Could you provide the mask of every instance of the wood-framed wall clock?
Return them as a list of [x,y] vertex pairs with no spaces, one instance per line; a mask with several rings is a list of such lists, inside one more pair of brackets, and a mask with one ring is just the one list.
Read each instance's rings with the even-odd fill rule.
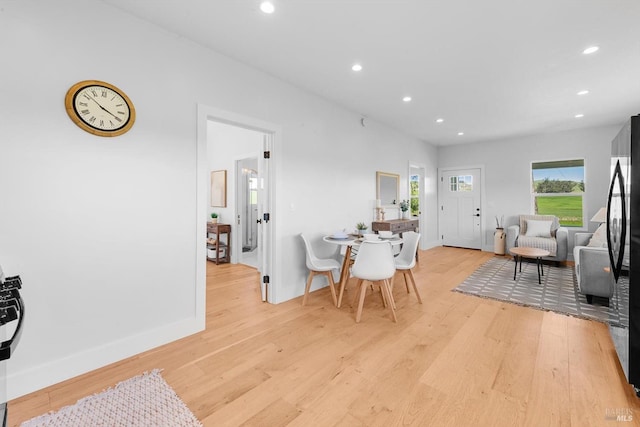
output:
[[130,130],[135,121],[136,115],[134,106],[129,97],[117,87],[109,83],[96,80],[86,80],[74,84],[67,92],[65,99],[65,108],[72,121],[82,129],[97,136],[110,137],[121,135]]

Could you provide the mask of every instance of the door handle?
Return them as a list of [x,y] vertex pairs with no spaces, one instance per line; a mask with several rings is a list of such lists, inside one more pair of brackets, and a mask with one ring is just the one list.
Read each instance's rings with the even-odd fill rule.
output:
[[478,213],[473,216],[480,217],[480,214]]
[[257,218],[256,223],[261,224],[262,224],[262,219],[258,219]]

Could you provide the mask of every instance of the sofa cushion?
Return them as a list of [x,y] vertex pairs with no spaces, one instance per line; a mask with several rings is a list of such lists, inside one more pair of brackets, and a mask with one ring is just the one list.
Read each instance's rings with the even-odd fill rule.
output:
[[542,237],[551,238],[551,231],[552,221],[548,221],[528,219],[526,222],[527,226],[526,229],[525,236],[530,237]]
[[587,246],[590,247],[607,247],[606,226],[603,222],[593,234]]

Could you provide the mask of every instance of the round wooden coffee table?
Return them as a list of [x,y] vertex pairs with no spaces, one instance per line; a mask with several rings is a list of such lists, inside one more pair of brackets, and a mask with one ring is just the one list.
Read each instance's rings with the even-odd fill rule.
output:
[[518,258],[520,261],[520,273],[521,271],[522,258],[535,258],[537,267],[538,277],[538,281],[541,285],[541,275],[544,275],[541,261],[542,257],[549,256],[550,252],[546,250],[536,248],[526,247],[515,247],[510,249],[510,253],[514,256],[514,260],[515,264],[514,269],[514,280],[516,280],[516,275],[518,268]]

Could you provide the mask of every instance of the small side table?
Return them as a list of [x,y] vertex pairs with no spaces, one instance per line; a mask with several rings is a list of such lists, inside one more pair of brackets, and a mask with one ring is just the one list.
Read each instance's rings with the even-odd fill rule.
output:
[[[207,239],[210,233],[215,235],[215,243],[211,244],[207,244],[207,249],[215,250],[215,257],[210,257],[207,253],[207,259],[217,264],[230,262],[230,252],[231,242],[230,238],[231,230],[231,225],[229,224],[214,223],[208,222],[207,225]],[[226,235],[225,241],[221,241],[220,238],[222,234]],[[224,256],[220,257],[221,251]]]
[[510,249],[510,253],[514,256],[514,260],[515,264],[514,269],[514,280],[516,280],[517,269],[518,263],[518,258],[520,261],[520,273],[521,269],[522,258],[535,258],[537,267],[538,277],[538,281],[541,285],[541,275],[544,275],[541,261],[542,257],[549,256],[550,252],[542,249],[527,247],[515,247]]

